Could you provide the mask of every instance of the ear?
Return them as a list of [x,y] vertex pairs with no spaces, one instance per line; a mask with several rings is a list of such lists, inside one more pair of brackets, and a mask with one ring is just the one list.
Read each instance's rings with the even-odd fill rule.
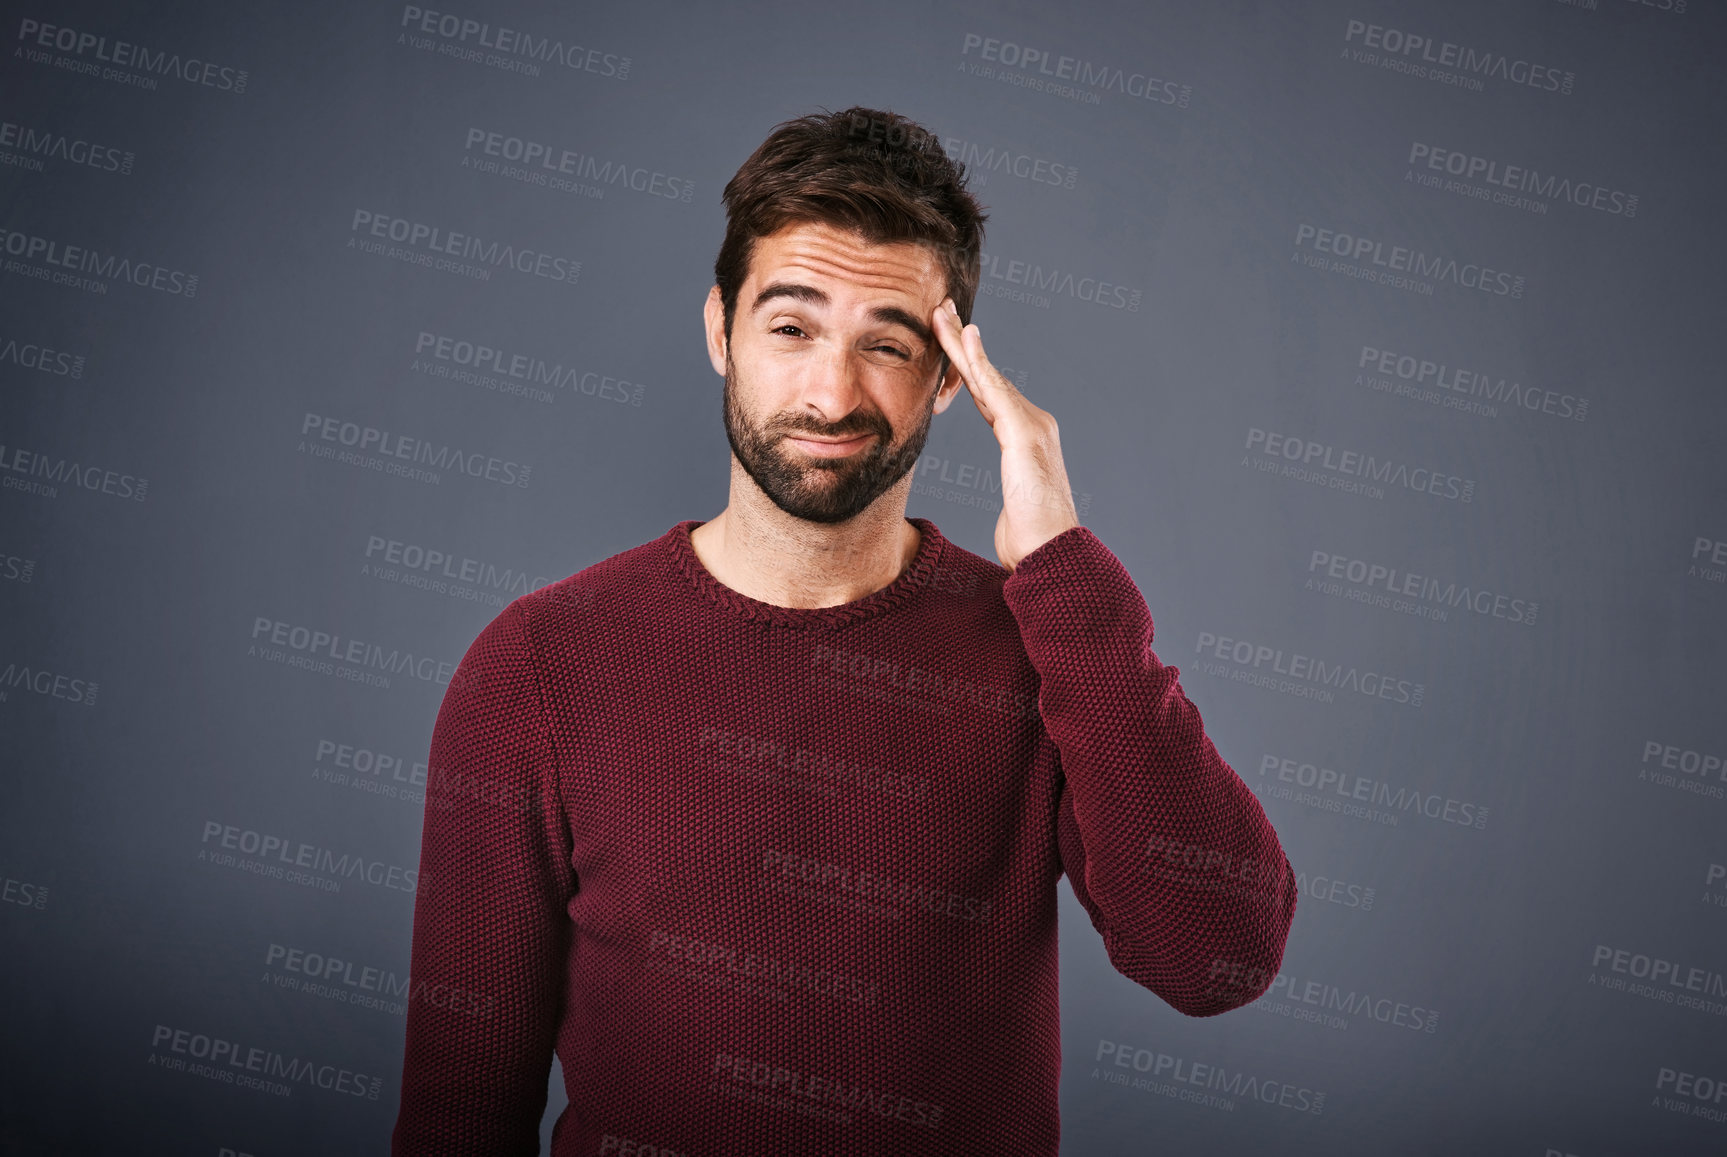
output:
[[963,386],[963,376],[957,364],[950,359],[948,369],[939,386],[931,409],[934,414],[940,414],[950,405]]
[[724,323],[724,309],[720,290],[717,284],[711,288],[704,306],[704,318],[707,346],[711,364],[717,374],[723,378],[726,371],[726,339]]

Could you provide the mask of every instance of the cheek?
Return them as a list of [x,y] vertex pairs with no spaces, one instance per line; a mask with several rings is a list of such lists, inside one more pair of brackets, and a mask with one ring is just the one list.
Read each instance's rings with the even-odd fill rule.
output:
[[893,408],[884,410],[899,442],[904,440],[935,412],[936,400],[933,390],[922,394],[911,395],[908,400]]
[[745,386],[751,395],[759,396],[773,391],[776,383],[784,383],[793,369],[781,353],[758,343],[734,343],[731,353],[734,379]]

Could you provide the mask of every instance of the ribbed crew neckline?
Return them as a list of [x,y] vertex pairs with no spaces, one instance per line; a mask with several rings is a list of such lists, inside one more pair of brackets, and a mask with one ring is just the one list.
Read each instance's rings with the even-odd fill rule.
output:
[[693,530],[705,524],[704,520],[681,520],[668,531],[671,548],[683,574],[699,592],[713,602],[746,620],[799,629],[834,628],[875,617],[903,604],[925,589],[937,566],[946,541],[932,521],[922,517],[908,517],[921,533],[919,548],[910,564],[894,581],[879,590],[847,603],[825,608],[788,608],[758,600],[726,586],[711,574],[695,552],[690,536]]

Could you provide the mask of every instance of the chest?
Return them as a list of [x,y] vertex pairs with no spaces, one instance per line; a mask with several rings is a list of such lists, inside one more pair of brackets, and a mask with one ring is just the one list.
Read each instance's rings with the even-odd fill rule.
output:
[[910,921],[987,919],[1004,879],[1052,829],[1050,768],[1039,762],[1041,730],[1029,671],[1008,666],[961,673],[916,652],[772,638],[753,651],[688,649],[679,668],[631,661],[619,653],[601,685],[564,704],[559,779],[583,901],[621,918],[620,937],[774,934],[793,915],[816,908],[882,928]]

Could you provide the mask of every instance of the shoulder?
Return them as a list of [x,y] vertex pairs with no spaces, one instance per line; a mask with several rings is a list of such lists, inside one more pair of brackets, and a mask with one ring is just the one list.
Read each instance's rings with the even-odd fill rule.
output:
[[592,656],[627,623],[641,616],[642,609],[666,598],[662,587],[669,576],[665,536],[597,561],[566,577],[512,599],[477,633],[458,666],[445,706],[453,696],[483,710],[505,699],[536,705],[541,701],[544,677],[548,670],[579,669],[583,658]]
[[606,635],[608,628],[618,627],[674,600],[677,562],[671,541],[677,526],[662,536],[601,559],[564,578],[517,597],[498,614],[482,633],[515,634],[531,651],[564,650],[577,641]]

